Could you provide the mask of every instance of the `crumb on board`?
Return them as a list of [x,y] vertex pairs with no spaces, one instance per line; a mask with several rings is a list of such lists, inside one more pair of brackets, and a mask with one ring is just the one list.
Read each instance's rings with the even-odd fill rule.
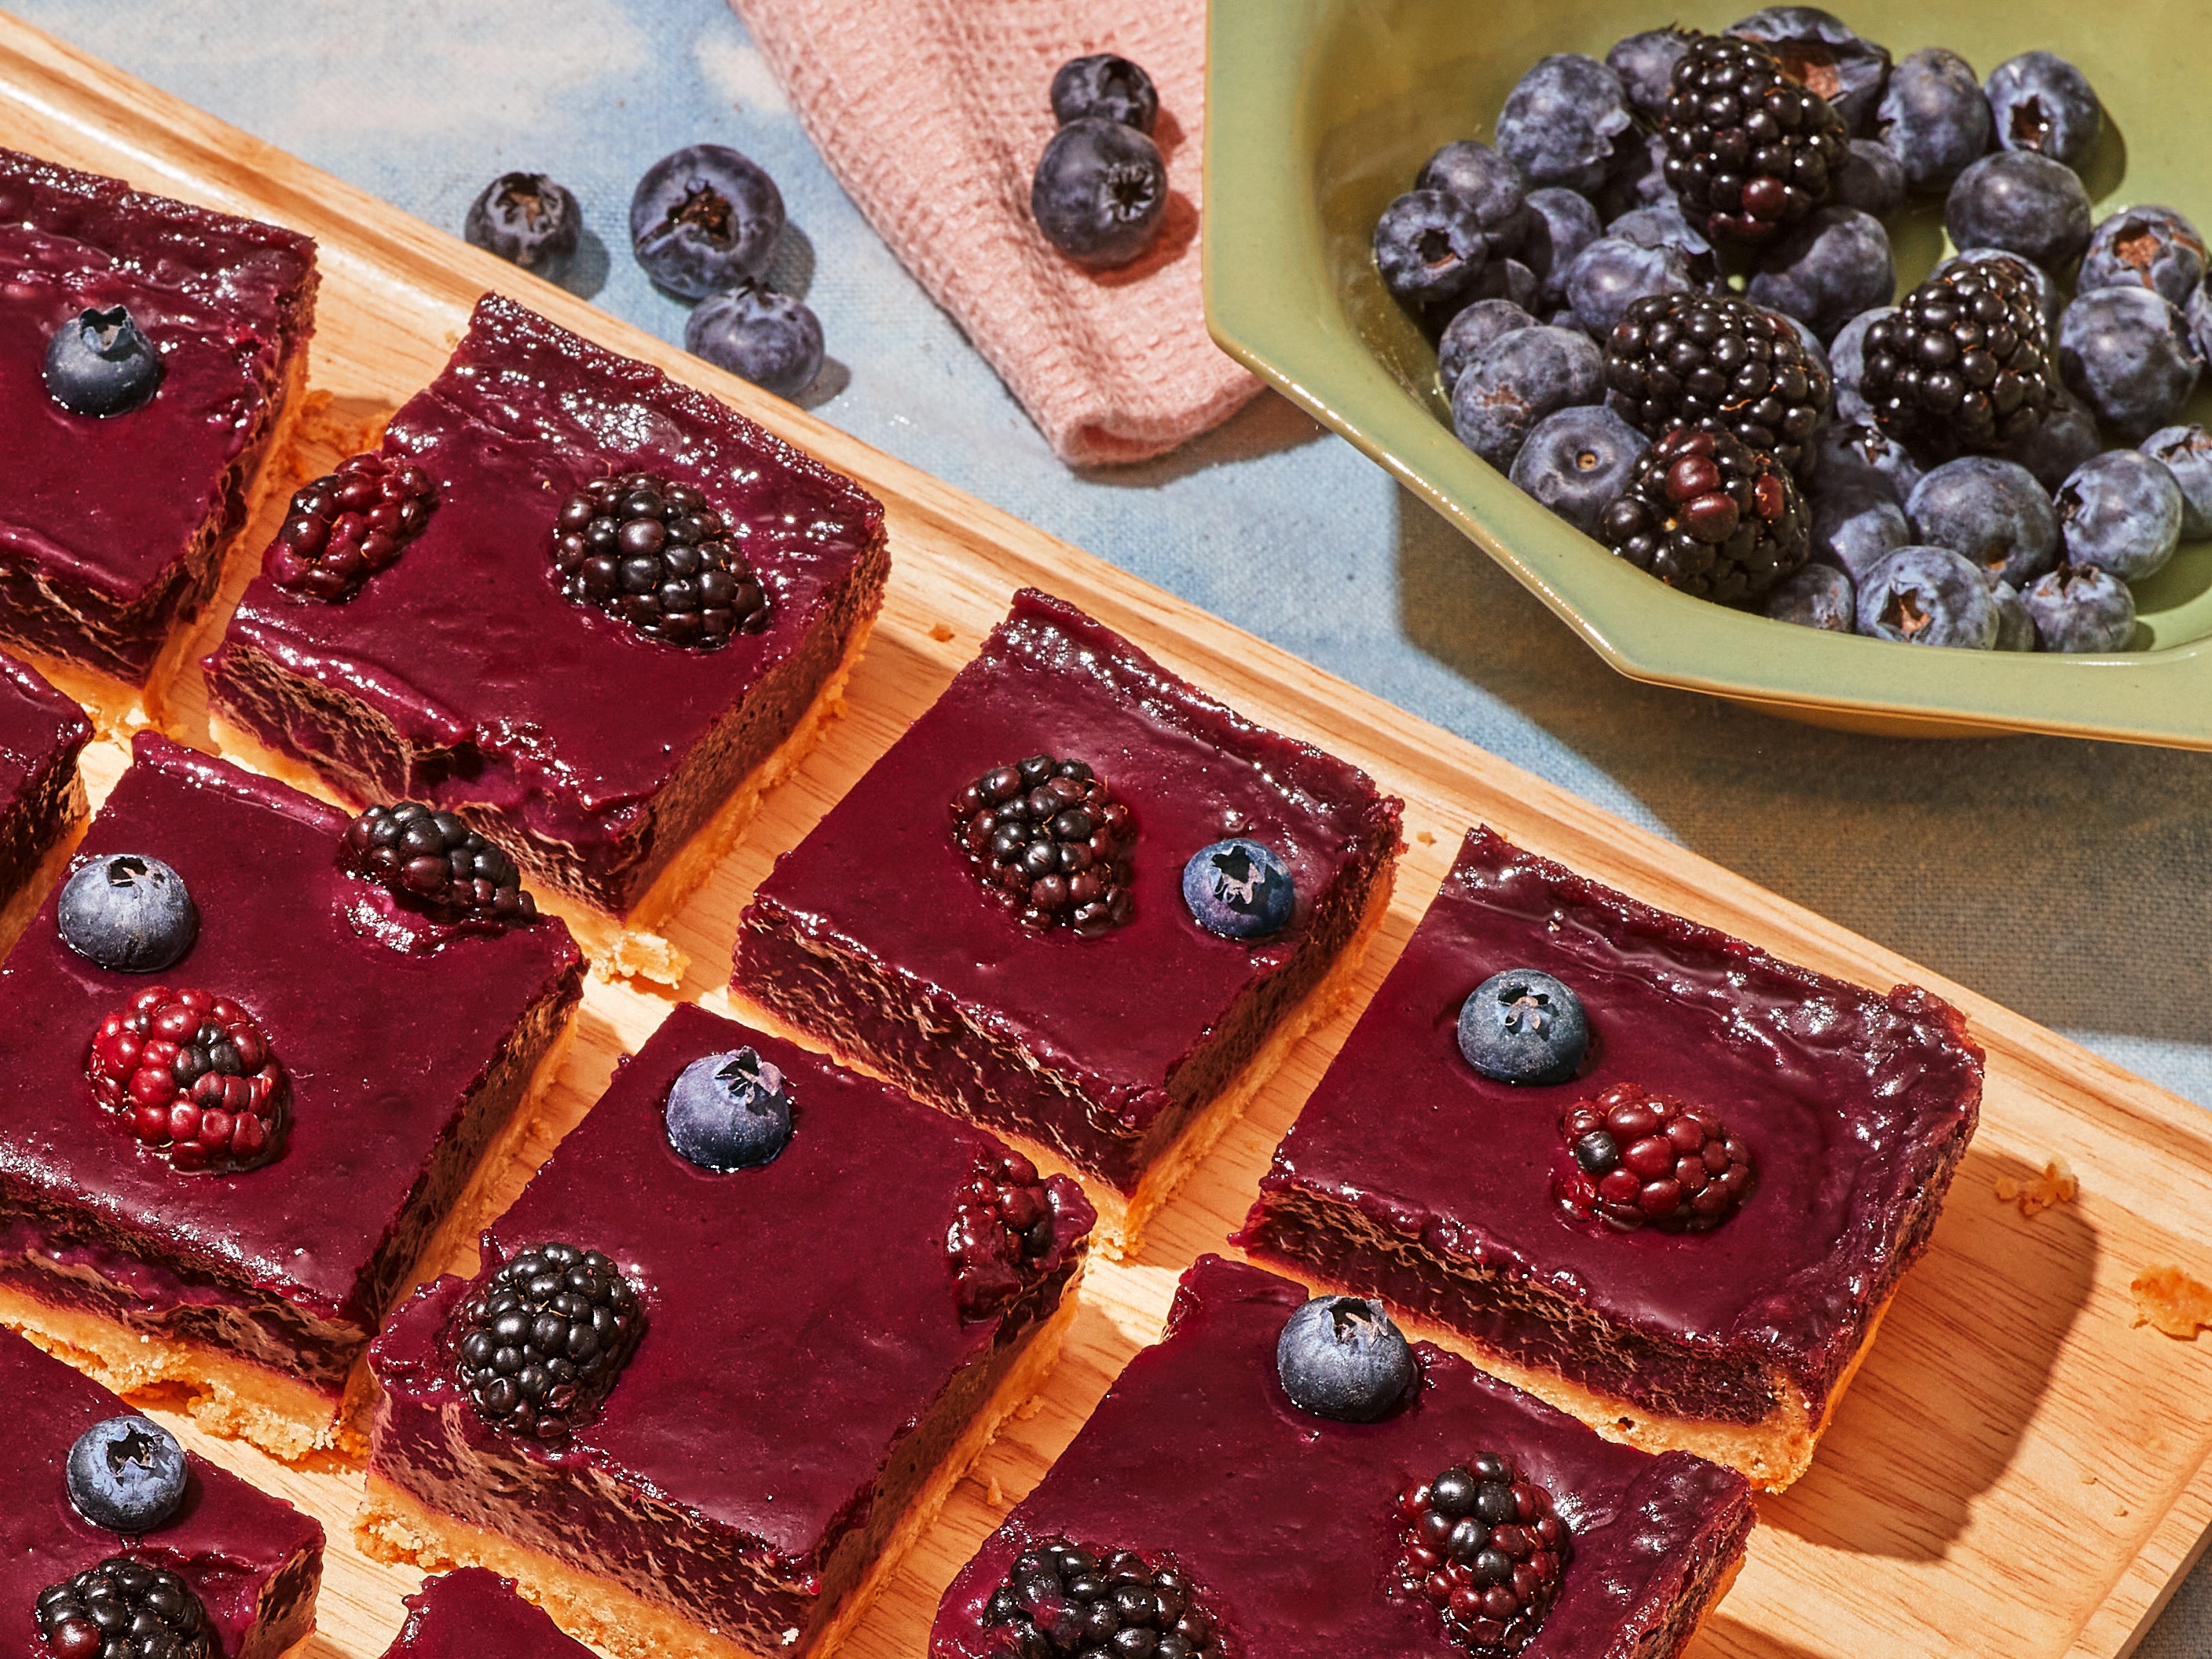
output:
[[1018,1419],[1026,1420],[1033,1417],[1043,1408],[1044,1401],[1041,1395],[1031,1395],[1015,1409],[1014,1416]]
[[1419,844],[1425,846],[1435,845],[1436,837],[1433,833],[1426,830],[1417,831],[1415,838]]
[[2026,1182],[2009,1176],[1999,1176],[1995,1182],[1995,1194],[2000,1202],[2016,1203],[2021,1215],[2029,1218],[2058,1204],[2075,1201],[2079,1196],[2079,1181],[2063,1158],[2054,1158],[2046,1164],[2040,1176]]
[[2212,1327],[2212,1287],[2194,1278],[2175,1265],[2146,1267],[2133,1278],[2129,1289],[2138,1312],[2134,1325],[2150,1324],[2166,1335],[2181,1340],[2193,1340],[2200,1328]]
[[955,637],[954,630],[949,626],[940,622],[931,625],[927,631],[927,636],[937,643],[949,642]]
[[1000,1482],[994,1475],[988,1480],[985,1495],[987,1503],[994,1509],[1005,1508],[1006,1500]]

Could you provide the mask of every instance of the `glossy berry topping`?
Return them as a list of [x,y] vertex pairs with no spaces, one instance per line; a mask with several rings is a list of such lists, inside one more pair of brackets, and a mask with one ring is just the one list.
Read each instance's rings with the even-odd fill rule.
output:
[[1247,838],[1232,838],[1211,844],[1193,855],[1185,866],[1182,884],[1182,896],[1194,920],[1206,930],[1231,939],[1260,939],[1279,933],[1292,919],[1296,908],[1296,888],[1288,866],[1270,847]]
[[189,950],[197,935],[198,915],[185,884],[177,872],[162,861],[144,854],[121,854],[97,856],[80,866],[65,883],[57,906],[57,927],[64,943],[79,955],[110,970],[136,973],[155,972],[174,964]]
[[1573,991],[1553,976],[1529,969],[1510,969],[1486,978],[1463,1001],[1457,1021],[1457,1042],[1463,1057],[1474,1070],[1494,1081],[1522,1085],[1550,1085],[1568,1081],[1581,1065],[1588,1049],[1589,1030],[1583,1006]]
[[231,1173],[256,1168],[271,1160],[280,1149],[289,1094],[285,1074],[261,1028],[243,1006],[205,991],[156,985],[138,992],[102,1022],[87,1054],[86,1072],[99,1103],[116,1115],[133,1136],[181,1171]]
[[1477,1656],[1519,1654],[1531,1641],[1556,1599],[1571,1547],[1570,1534],[1548,1492],[1501,1456],[1484,1453],[1452,1467],[1402,1494],[1399,1504],[1401,1546],[1396,1569],[1401,1586],[1437,1607],[1448,1638]]
[[565,597],[624,620],[647,638],[704,650],[722,646],[738,633],[760,633],[769,623],[771,605],[763,584],[731,541],[728,525],[696,489],[642,471],[597,479],[568,496],[558,511],[551,555]]
[[151,400],[164,377],[165,367],[160,353],[123,306],[107,309],[88,309],[62,324],[49,341],[42,374],[50,396],[58,405],[74,415],[99,418],[126,414]]
[[520,874],[514,861],[453,813],[410,801],[368,806],[347,827],[340,859],[344,866],[445,917],[489,924],[521,926],[535,921],[538,914],[532,896],[520,886]]
[[1692,224],[1713,237],[1748,244],[1762,243],[1803,219],[1826,200],[1850,152],[1843,122],[1819,94],[1790,80],[1772,51],[1762,43],[1735,37],[1692,36],[1673,70],[1671,94],[1660,126],[1666,149],[1663,175]]
[[1750,1151],[1710,1111],[1623,1082],[1569,1109],[1560,1124],[1566,1151],[1554,1178],[1561,1203],[1579,1218],[1598,1217],[1617,1229],[1628,1231],[1648,1224],[1669,1231],[1704,1231],[1718,1225],[1740,1207],[1755,1184],[1755,1170]]
[[350,456],[335,471],[312,481],[295,493],[288,515],[264,560],[264,572],[279,588],[306,598],[336,603],[354,596],[372,574],[389,566],[422,531],[435,501],[435,486],[423,468],[372,453]]
[[1038,1265],[1053,1248],[1056,1216],[1048,1191],[1032,1163],[1018,1152],[1006,1150],[980,1157],[947,1233],[946,1251],[955,1281],[957,1300],[963,1318],[973,1320],[995,1316],[1032,1281]]
[[545,1441],[557,1441],[594,1417],[634,1352],[646,1321],[635,1290],[605,1255],[556,1241],[520,1253],[499,1268],[455,1313],[458,1381],[481,1417],[500,1431]]
[[793,1127],[793,1103],[783,1073],[749,1046],[729,1052],[706,1055],[687,1066],[670,1088],[664,1111],[665,1131],[672,1150],[693,1164],[720,1174],[771,1164],[788,1146]]
[[1346,1296],[1320,1296],[1307,1302],[1285,1322],[1277,1347],[1277,1376],[1293,1404],[1312,1415],[1346,1422],[1376,1422],[1399,1411],[1418,1381],[1419,1370],[1408,1343],[1378,1302]]
[[1192,1659],[1222,1650],[1214,1621],[1188,1579],[1165,1559],[1150,1564],[1133,1551],[1096,1549],[1056,1540],[1025,1551],[1015,1559],[1007,1578],[986,1604],[985,1624],[1008,1629],[1015,1659]]
[[189,1480],[185,1456],[179,1443],[167,1430],[141,1416],[127,1415],[104,1419],[86,1430],[72,1445],[65,1467],[66,1492],[76,1511],[94,1526],[136,1536],[153,1532],[173,1517],[184,1502]]
[[953,834],[981,880],[1031,927],[1070,927],[1079,937],[1094,938],[1127,921],[1131,911],[1129,848],[1135,830],[1129,810],[1084,762],[1039,754],[985,773],[952,801]]
[[1805,562],[1810,548],[1809,515],[1790,470],[1771,454],[1754,450],[1730,433],[1682,428],[1663,435],[1641,459],[1623,492],[1600,519],[1600,538],[1620,556],[1683,592],[1726,604],[1741,604],[1761,598]]
[[216,1659],[222,1650],[203,1603],[181,1577],[165,1569],[117,1555],[40,1592],[33,1613],[51,1659]]

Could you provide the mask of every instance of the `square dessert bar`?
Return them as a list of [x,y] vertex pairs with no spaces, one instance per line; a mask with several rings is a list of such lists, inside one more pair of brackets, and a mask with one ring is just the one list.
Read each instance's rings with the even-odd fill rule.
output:
[[[1304,1033],[1340,1003],[1389,897],[1401,808],[1353,766],[1243,720],[1063,600],[1024,590],[975,659],[760,886],[739,927],[735,989],[932,1103],[1014,1136],[1026,1152],[1065,1161],[1093,1179],[1106,1249],[1133,1252],[1145,1221]],[[1238,938],[1200,923],[1184,888],[1198,869],[1217,884],[1200,897]],[[1277,902],[1273,915],[1229,913],[1226,897]],[[1232,841],[1255,862],[1216,870],[1212,855]],[[1054,810],[1072,802],[1081,822],[1069,826]],[[1030,860],[1060,863],[1031,883]]]
[[[1311,1276],[1374,1293],[1469,1340],[1485,1364],[1615,1437],[1701,1453],[1776,1491],[1800,1476],[1901,1277],[1923,1252],[1978,1116],[1983,1056],[1949,1006],[1910,985],[1881,994],[1774,958],[1752,945],[1632,899],[1476,829],[1389,976],[1281,1144],[1238,1243]],[[1569,1002],[1583,1015],[1587,1051],[1565,1081],[1504,1083],[1475,1070],[1457,1033],[1462,1019],[1492,1013],[1494,1029],[1567,1017]]]
[[87,799],[77,762],[94,730],[77,704],[62,695],[29,667],[0,653],[0,955],[10,948],[66,860],[87,813]]
[[469,1568],[428,1578],[417,1594],[404,1598],[409,1613],[398,1636],[386,1650],[383,1659],[591,1659],[591,1650],[563,1634],[547,1614],[518,1595],[513,1582],[483,1569]]
[[[259,747],[355,802],[412,798],[456,811],[548,885],[641,931],[664,921],[729,848],[763,792],[793,769],[836,702],[880,603],[889,565],[879,503],[722,404],[642,364],[590,344],[504,297],[483,299],[444,374],[396,414],[362,476],[386,483],[401,526],[367,569],[327,499],[319,517],[310,485],[239,608],[209,671],[225,744]],[[617,951],[612,927],[576,918],[595,961],[672,981],[681,974],[665,942],[639,936]]]
[[508,927],[441,917],[340,866],[346,815],[279,784],[143,733],[127,769],[89,828],[78,866],[143,878],[156,862],[182,880],[198,918],[181,957],[155,972],[118,972],[79,953],[59,931],[59,891],[39,912],[0,973],[0,1062],[12,1083],[0,1096],[0,1318],[125,1393],[161,1383],[181,1386],[204,1428],[248,1438],[281,1457],[354,1445],[346,1398],[372,1336],[452,1211],[464,1238],[481,1210],[460,1200],[485,1153],[541,1080],[550,1079],[581,988],[582,960],[557,919]]
[[127,1534],[94,1524],[72,1500],[66,1468],[75,1442],[95,1424],[132,1414],[116,1395],[12,1334],[0,1329],[0,1405],[9,1427],[0,1441],[0,1485],[9,1498],[0,1507],[0,1652],[25,1656],[58,1653],[42,1637],[35,1613],[42,1593],[118,1556],[175,1574],[201,1604],[220,1659],[274,1659],[313,1631],[325,1535],[318,1522],[187,1450],[183,1500],[171,1517],[143,1532]]
[[[1073,1181],[1046,1177],[994,1139],[807,1052],[686,1004],[677,1007],[485,1236],[478,1278],[436,1279],[399,1311],[372,1351],[381,1389],[359,1539],[380,1559],[485,1566],[514,1578],[571,1633],[619,1655],[801,1654],[842,1634],[1003,1419],[1039,1387],[1060,1346],[1094,1214]],[[751,1124],[763,1138],[720,1155],[686,1134],[720,1115]]]
[[[1672,1659],[1732,1578],[1755,1517],[1743,1478],[1683,1452],[1654,1455],[1603,1441],[1569,1417],[1425,1342],[1412,1345],[1408,1394],[1379,1421],[1338,1421],[1300,1409],[1278,1379],[1278,1341],[1307,1293],[1273,1274],[1208,1255],[1183,1273],[1162,1340],[1133,1358],[1075,1439],[945,1591],[930,1638],[929,1659],[994,1659],[1094,1649],[1194,1659],[1521,1652],[1557,1659]],[[1480,1605],[1490,1587],[1509,1589],[1512,1610]],[[1481,1516],[1480,1550],[1459,1544]]]
[[[0,449],[0,641],[33,659],[56,683],[116,725],[142,693],[155,714],[182,653],[188,622],[216,592],[228,546],[246,523],[258,490],[284,470],[289,423],[301,399],[318,277],[313,242],[289,230],[131,191],[122,183],[0,149],[0,399],[9,433]],[[107,415],[73,412],[48,389],[49,343],[87,313],[122,308],[161,365],[157,386],[133,406]]]

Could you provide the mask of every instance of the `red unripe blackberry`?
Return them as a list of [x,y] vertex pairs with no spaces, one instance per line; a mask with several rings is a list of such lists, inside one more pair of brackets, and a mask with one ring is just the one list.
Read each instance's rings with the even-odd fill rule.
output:
[[289,514],[264,562],[266,572],[277,586],[302,596],[332,603],[350,598],[372,574],[389,565],[422,531],[435,501],[435,489],[428,473],[418,466],[372,453],[351,456],[333,472],[308,483],[295,494]]
[[1668,433],[1639,460],[1626,488],[1600,520],[1601,538],[1620,556],[1683,592],[1732,605],[1756,600],[1805,562],[1810,546],[1807,513],[1790,471],[1768,454],[1754,451],[1731,434],[1683,428]]
[[1099,1549],[1055,1540],[1023,1552],[986,1606],[985,1624],[1006,1628],[1014,1659],[1194,1659],[1220,1653],[1221,1644],[1212,1615],[1201,1604],[1188,1578],[1169,1559],[1150,1564],[1133,1551]]
[[1690,222],[1714,238],[1745,244],[1764,243],[1804,218],[1827,199],[1850,150],[1844,124],[1820,94],[1790,79],[1769,46],[1747,39],[1692,34],[1673,72],[1672,90],[1660,127],[1667,151],[1663,173]]
[[646,637],[699,650],[721,647],[738,633],[761,633],[769,623],[771,605],[764,584],[738,551],[726,522],[698,490],[645,471],[595,479],[565,499],[558,512],[550,554],[565,597],[620,617]]
[[1717,1226],[1740,1208],[1755,1186],[1755,1168],[1749,1148],[1710,1111],[1625,1082],[1570,1109],[1560,1122],[1565,1152],[1556,1173],[1555,1187],[1563,1205],[1579,1218],[1596,1217],[1624,1231],[1650,1224],[1668,1231],[1704,1231]]
[[116,1555],[40,1592],[33,1611],[48,1654],[55,1659],[217,1659],[222,1649],[203,1602],[183,1579],[167,1569]]
[[1050,1194],[1032,1163],[1021,1154],[1010,1150],[979,1160],[971,1180],[964,1188],[946,1240],[947,1260],[954,1273],[957,1301],[963,1318],[973,1320],[995,1316],[1028,1285],[1034,1266],[1052,1249],[1055,1218]]
[[373,805],[356,817],[345,833],[341,857],[345,866],[444,915],[482,922],[523,926],[537,919],[533,897],[520,887],[520,872],[511,859],[453,814],[408,800],[390,805]]
[[231,1174],[265,1164],[279,1152],[289,1095],[285,1075],[260,1027],[239,1004],[202,990],[153,986],[134,994],[121,1011],[107,1016],[94,1036],[85,1065],[98,1102],[118,1116],[132,1136],[180,1170]]
[[1606,343],[1605,365],[1610,408],[1654,439],[1681,426],[1729,432],[1753,450],[1770,454],[1794,473],[1802,473],[1815,453],[1814,443],[1832,404],[1831,379],[1788,321],[1734,295],[1662,294],[1633,301]]
[[1860,391],[1877,426],[1926,465],[1963,454],[1996,453],[2019,442],[2040,426],[2057,402],[2057,386],[2033,272],[2011,258],[1992,258],[1958,264],[1912,290],[1894,312],[1874,324],[1864,335]]
[[1551,1494],[1503,1457],[1486,1453],[1455,1465],[1401,1495],[1401,1548],[1395,1571],[1401,1588],[1438,1607],[1447,1637],[1477,1656],[1518,1654],[1533,1639],[1557,1595],[1571,1545],[1568,1527],[1558,1515]]
[[595,1415],[633,1353],[645,1327],[645,1313],[633,1287],[605,1255],[556,1241],[520,1253],[501,1266],[484,1285],[460,1304],[454,1316],[456,1372],[459,1384],[479,1414],[496,1429],[545,1441],[561,1440]]
[[1019,912],[1024,925],[1042,928],[1065,924],[1083,938],[1095,937],[1127,921],[1131,908],[1128,848],[1135,830],[1129,810],[1085,762],[1040,754],[985,773],[951,801],[952,836],[987,886]]

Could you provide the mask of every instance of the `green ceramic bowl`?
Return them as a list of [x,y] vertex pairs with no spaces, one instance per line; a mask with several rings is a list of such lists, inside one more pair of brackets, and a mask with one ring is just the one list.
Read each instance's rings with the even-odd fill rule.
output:
[[[2196,748],[2212,747],[2212,543],[2185,547],[2166,570],[2136,589],[2141,620],[2131,653],[2095,657],[1936,650],[1792,627],[1680,595],[1615,558],[1527,498],[1453,438],[1431,347],[1382,286],[1370,254],[1372,224],[1434,148],[1455,137],[1486,137],[1506,93],[1528,66],[1549,52],[1579,51],[1600,57],[1622,35],[1674,21],[1718,30],[1755,8],[1756,0],[1547,0],[1542,5],[1456,0],[1212,0],[1206,126],[1205,276],[1209,325],[1220,344],[1393,472],[1507,568],[1625,675],[1702,690],[1817,723],[1915,736],[2035,730]],[[1937,43],[1963,53],[1982,73],[2020,51],[2052,49],[2080,64],[2106,101],[2109,130],[2087,176],[2099,215],[2131,203],[2165,203],[2212,224],[2212,103],[2203,82],[2212,57],[2212,18],[2199,0],[2128,0],[2118,9],[2072,0],[1851,0],[1832,9],[1896,54]],[[1939,204],[1914,210],[1891,226],[1902,283],[1918,282],[1945,252]]]

